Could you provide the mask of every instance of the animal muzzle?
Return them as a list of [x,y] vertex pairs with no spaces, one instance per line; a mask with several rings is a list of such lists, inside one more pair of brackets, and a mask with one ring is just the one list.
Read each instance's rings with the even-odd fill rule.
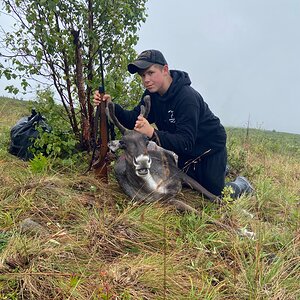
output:
[[133,158],[133,163],[135,167],[135,171],[137,176],[142,177],[146,176],[150,173],[149,172],[151,165],[151,159],[149,155],[140,155],[138,156]]

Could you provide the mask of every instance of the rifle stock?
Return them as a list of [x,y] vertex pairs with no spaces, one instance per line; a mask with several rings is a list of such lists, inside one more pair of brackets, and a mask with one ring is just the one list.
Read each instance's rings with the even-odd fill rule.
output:
[[[101,140],[99,152],[99,157],[98,161],[94,164],[95,172],[96,177],[97,177],[104,180],[103,181],[107,183],[108,181],[108,170],[107,165],[108,163],[107,154],[109,150],[108,145],[108,127],[106,113],[106,102],[101,101],[101,102],[97,108],[99,111],[98,115],[100,115],[100,138]],[[97,118],[97,114],[96,112],[96,116]],[[100,95],[103,96],[103,94]]]

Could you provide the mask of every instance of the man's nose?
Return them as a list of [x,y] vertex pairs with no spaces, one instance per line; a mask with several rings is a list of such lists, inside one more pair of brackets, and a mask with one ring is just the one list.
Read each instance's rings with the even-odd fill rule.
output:
[[150,78],[150,76],[149,75],[145,75],[144,78],[144,82],[149,82]]

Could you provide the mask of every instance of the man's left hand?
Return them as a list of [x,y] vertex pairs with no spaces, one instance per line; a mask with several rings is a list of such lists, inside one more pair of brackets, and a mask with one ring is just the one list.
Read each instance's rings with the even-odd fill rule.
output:
[[134,130],[136,130],[136,131],[146,135],[147,137],[151,138],[153,135],[154,129],[149,123],[146,118],[145,118],[141,115],[139,115],[137,120],[135,124]]

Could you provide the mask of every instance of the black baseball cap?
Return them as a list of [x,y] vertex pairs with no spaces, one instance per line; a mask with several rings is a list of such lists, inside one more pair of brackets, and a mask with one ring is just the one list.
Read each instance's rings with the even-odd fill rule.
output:
[[147,68],[154,64],[166,65],[167,63],[163,55],[160,51],[156,50],[146,50],[141,53],[137,58],[137,59],[128,65],[128,70],[132,75],[140,70],[148,69]]

